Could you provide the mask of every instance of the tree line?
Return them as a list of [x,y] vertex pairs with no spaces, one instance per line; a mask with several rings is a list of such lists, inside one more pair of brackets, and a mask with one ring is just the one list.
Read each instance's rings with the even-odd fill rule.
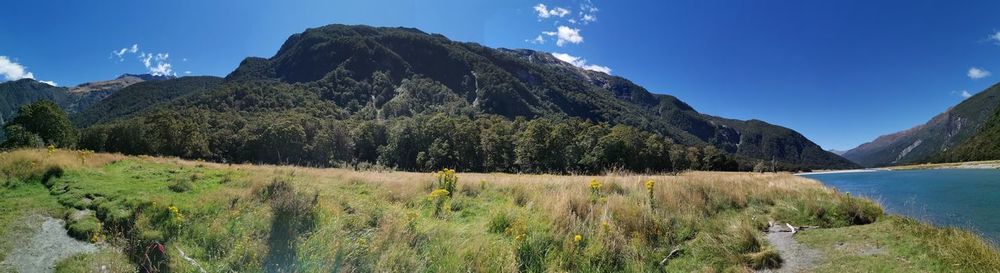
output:
[[[292,110],[246,117],[229,112],[197,111],[177,112],[161,109],[149,114],[76,130],[70,126],[65,114],[51,103],[39,102],[24,107],[18,118],[6,126],[8,138],[5,147],[52,145],[135,155],[158,155],[236,163],[290,164],[321,167],[338,166],[362,167],[381,166],[402,170],[419,171],[453,168],[462,171],[552,173],[597,173],[614,169],[642,172],[670,172],[686,170],[738,170],[741,166],[724,152],[712,146],[692,147],[681,145],[666,137],[625,125],[614,125],[573,118],[510,119],[495,115],[423,114],[387,120],[376,118],[326,119]],[[60,117],[58,122],[45,121],[29,122],[40,103],[45,111],[58,113],[42,115]],[[56,124],[64,133],[32,133],[49,131],[30,126],[46,127],[45,124]],[[17,140],[16,135],[38,136],[34,142]]]

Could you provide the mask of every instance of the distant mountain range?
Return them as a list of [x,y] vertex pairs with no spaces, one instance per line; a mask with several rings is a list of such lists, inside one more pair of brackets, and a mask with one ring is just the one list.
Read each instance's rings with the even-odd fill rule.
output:
[[[748,165],[760,162],[777,165],[784,169],[828,169],[851,168],[857,165],[820,147],[794,130],[757,120],[733,120],[700,113],[684,102],[670,95],[652,93],[624,78],[580,68],[556,58],[549,53],[523,49],[494,49],[477,44],[452,41],[439,34],[429,34],[413,28],[383,28],[364,26],[328,25],[292,35],[272,58],[250,57],[241,62],[238,68],[223,79],[212,77],[190,77],[152,81],[137,83],[130,74],[110,82],[81,85],[77,89],[88,90],[109,86],[121,89],[85,110],[66,101],[59,105],[75,107],[73,119],[77,126],[86,127],[112,123],[132,117],[149,116],[166,108],[183,116],[210,115],[240,116],[246,118],[279,113],[288,109],[322,118],[358,118],[392,119],[422,113],[460,113],[473,116],[494,115],[510,119],[573,118],[628,125],[660,134],[686,146],[714,146]],[[282,104],[254,105],[262,101],[260,96],[271,96]]]
[[932,118],[926,123],[903,131],[881,136],[870,142],[863,144],[844,153],[843,156],[861,165],[872,167],[927,162],[999,159],[1000,152],[989,151],[988,147],[995,147],[1000,141],[1000,136],[994,132],[1000,124],[997,113],[1000,102],[1000,83],[984,90],[942,113]]
[[52,101],[59,105],[66,111],[71,114],[79,112],[93,104],[106,98],[116,91],[137,83],[147,81],[160,81],[176,78],[172,76],[156,76],[148,74],[124,74],[112,80],[84,83],[70,88],[53,86],[30,79],[25,79],[0,83],[0,124],[4,123],[15,115],[19,106],[43,99]]

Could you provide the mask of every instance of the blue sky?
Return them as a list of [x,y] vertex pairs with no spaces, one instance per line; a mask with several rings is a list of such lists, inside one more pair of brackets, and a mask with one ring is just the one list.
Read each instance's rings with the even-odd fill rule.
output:
[[84,1],[66,0],[62,1],[9,1],[0,25],[0,81],[28,76],[65,85],[112,78],[123,73],[169,72],[179,75],[227,75],[245,56],[271,56],[288,36],[308,28],[333,23],[415,27],[457,40],[477,42],[493,47],[526,48],[568,54],[560,56],[585,59],[591,69],[608,69],[651,90],[677,96],[703,113],[739,119],[759,119],[795,129],[825,148],[848,149],[883,134],[918,125],[962,100],[964,91],[973,94],[997,82],[1000,53],[1000,1],[719,1],[711,0],[663,1],[533,0],[488,1],[474,0],[417,1]]

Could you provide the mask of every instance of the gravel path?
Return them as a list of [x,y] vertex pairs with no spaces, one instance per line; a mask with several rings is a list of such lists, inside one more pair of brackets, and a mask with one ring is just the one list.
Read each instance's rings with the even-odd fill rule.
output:
[[41,222],[40,228],[35,229],[33,234],[28,234],[21,247],[14,249],[3,262],[4,267],[8,267],[22,273],[53,272],[56,264],[63,259],[79,253],[93,252],[98,249],[95,245],[79,241],[67,235],[67,231],[64,227],[64,221],[46,216],[32,215],[27,221]]
[[783,261],[782,266],[777,269],[762,270],[757,272],[777,272],[781,273],[790,272],[811,272],[815,265],[820,261],[822,257],[820,252],[799,243],[794,239],[793,234],[789,228],[783,225],[771,225],[767,234],[767,238],[770,243],[779,253]]

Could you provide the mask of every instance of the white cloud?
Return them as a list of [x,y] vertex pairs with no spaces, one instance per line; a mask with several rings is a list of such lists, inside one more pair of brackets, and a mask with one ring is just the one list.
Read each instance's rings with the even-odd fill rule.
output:
[[[6,56],[0,56],[0,73],[6,81],[11,81],[23,79],[34,79],[33,73],[28,71],[26,67],[20,64],[13,61]],[[54,86],[58,86],[54,81],[39,81]]]
[[587,64],[587,60],[582,58],[563,53],[551,53],[551,55],[558,59],[562,61],[573,65],[580,68],[593,71],[602,72],[606,74],[611,74],[611,69],[606,66],[602,66],[594,64]]
[[1000,31],[993,31],[995,32],[989,35],[988,34],[988,39],[998,45],[1000,45]]
[[118,50],[112,52],[112,54],[118,57],[119,61],[124,61],[124,55],[127,53],[132,53],[132,54],[136,53],[140,50],[139,49],[137,44],[134,44],[130,47],[125,47]]
[[968,98],[974,95],[966,90],[959,90],[957,91],[951,91],[950,94],[953,95],[959,96],[964,98]]
[[549,10],[546,5],[542,4],[538,4],[533,8],[537,13],[538,19],[543,19],[548,18],[553,16],[560,17],[564,17],[572,12],[568,11],[570,10],[560,7],[555,7]]
[[169,61],[169,53],[147,53],[140,50],[138,44],[134,44],[130,47],[126,47],[113,51],[112,54],[118,57],[119,61],[123,61],[126,54],[138,54],[137,59],[145,66],[148,71],[148,73],[157,76],[165,76],[163,75],[177,76],[173,69],[172,65]]
[[184,71],[184,74],[191,74],[191,71]]
[[585,25],[597,21],[596,13],[600,10],[589,0],[586,1],[586,2],[580,5],[579,18],[579,22]]
[[58,86],[58,84],[56,82],[52,81],[38,81],[52,86]]
[[541,33],[550,36],[555,36],[557,39],[556,45],[562,47],[567,43],[578,44],[583,42],[583,38],[580,34],[580,29],[572,28],[565,26],[558,26],[557,31],[551,32],[543,32]]
[[968,70],[967,75],[968,77],[974,80],[983,78],[988,77],[992,74],[988,71],[980,68],[974,67],[972,67]]
[[25,78],[34,78],[33,73],[27,71],[25,67],[19,64],[12,61],[6,56],[0,56],[0,75],[3,75],[6,80],[10,81],[17,80]]
[[155,54],[142,52],[139,57],[141,61],[148,70],[151,75],[157,76],[161,76],[168,75],[177,76],[172,69],[172,65],[168,61],[169,57],[169,53],[159,53]]
[[545,42],[545,40],[543,36],[542,35],[538,35],[537,37],[533,39],[528,39],[524,41],[534,44],[544,44]]

